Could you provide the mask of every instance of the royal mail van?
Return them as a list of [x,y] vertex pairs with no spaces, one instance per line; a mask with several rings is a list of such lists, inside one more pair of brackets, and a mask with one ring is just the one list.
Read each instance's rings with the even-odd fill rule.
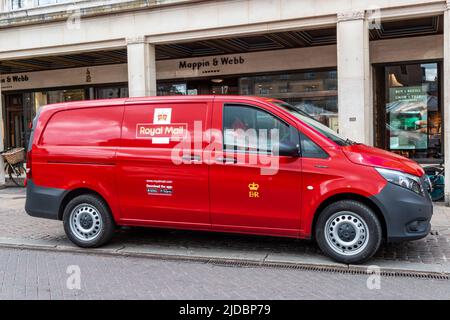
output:
[[49,105],[42,108],[34,121],[28,155],[26,212],[32,216],[62,221],[68,238],[79,247],[98,247],[110,241],[117,226],[138,226],[239,233],[307,239],[314,239],[326,255],[345,263],[360,263],[374,255],[383,241],[390,242],[424,238],[429,232],[433,207],[428,192],[429,184],[422,168],[415,162],[388,152],[342,138],[297,108],[278,100],[253,97],[229,96],[177,96],[88,101]]

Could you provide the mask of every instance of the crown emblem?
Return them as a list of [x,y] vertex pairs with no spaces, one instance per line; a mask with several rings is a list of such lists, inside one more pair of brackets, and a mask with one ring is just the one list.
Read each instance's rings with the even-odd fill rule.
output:
[[257,184],[254,182],[248,185],[250,191],[258,191],[259,187],[259,184]]
[[158,115],[158,120],[160,121],[165,120],[163,121],[167,120],[167,114],[162,114]]
[[90,73],[89,67],[86,71],[86,82],[91,82],[92,80],[91,71]]

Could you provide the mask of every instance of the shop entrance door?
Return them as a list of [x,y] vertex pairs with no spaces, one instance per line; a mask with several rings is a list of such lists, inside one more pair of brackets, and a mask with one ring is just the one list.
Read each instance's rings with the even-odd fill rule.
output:
[[25,143],[24,116],[23,100],[22,94],[15,94],[13,95],[8,95],[5,97],[6,129],[6,143],[5,148],[9,148],[24,147]]

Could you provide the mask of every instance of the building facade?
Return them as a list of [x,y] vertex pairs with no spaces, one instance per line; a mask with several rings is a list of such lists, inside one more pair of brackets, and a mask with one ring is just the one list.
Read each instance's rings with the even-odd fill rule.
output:
[[[282,99],[301,108],[342,135],[354,140],[395,152],[424,164],[445,161],[450,164],[449,123],[450,84],[445,75],[450,73],[450,2],[439,0],[200,0],[90,0],[0,0],[0,34],[1,126],[0,149],[25,146],[29,137],[29,124],[40,107],[46,104],[65,101],[135,96],[161,95],[232,94],[265,96]],[[450,174],[445,184],[450,191]],[[5,180],[0,169],[0,184]]]

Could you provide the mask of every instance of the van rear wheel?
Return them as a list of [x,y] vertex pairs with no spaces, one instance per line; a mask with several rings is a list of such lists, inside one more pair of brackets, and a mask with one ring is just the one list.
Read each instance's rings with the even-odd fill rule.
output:
[[74,198],[69,202],[64,211],[63,216],[63,222],[66,235],[72,242],[78,246],[86,248],[93,248],[101,246],[110,241],[114,233],[115,225],[109,210],[104,200],[97,196],[92,194],[86,194]]
[[316,239],[319,246],[323,252],[335,260],[342,263],[361,263],[369,259],[376,253],[380,246],[382,238],[382,228],[379,220],[373,211],[366,205],[357,201],[351,200],[342,200],[331,204],[322,211],[318,219],[316,226]]

